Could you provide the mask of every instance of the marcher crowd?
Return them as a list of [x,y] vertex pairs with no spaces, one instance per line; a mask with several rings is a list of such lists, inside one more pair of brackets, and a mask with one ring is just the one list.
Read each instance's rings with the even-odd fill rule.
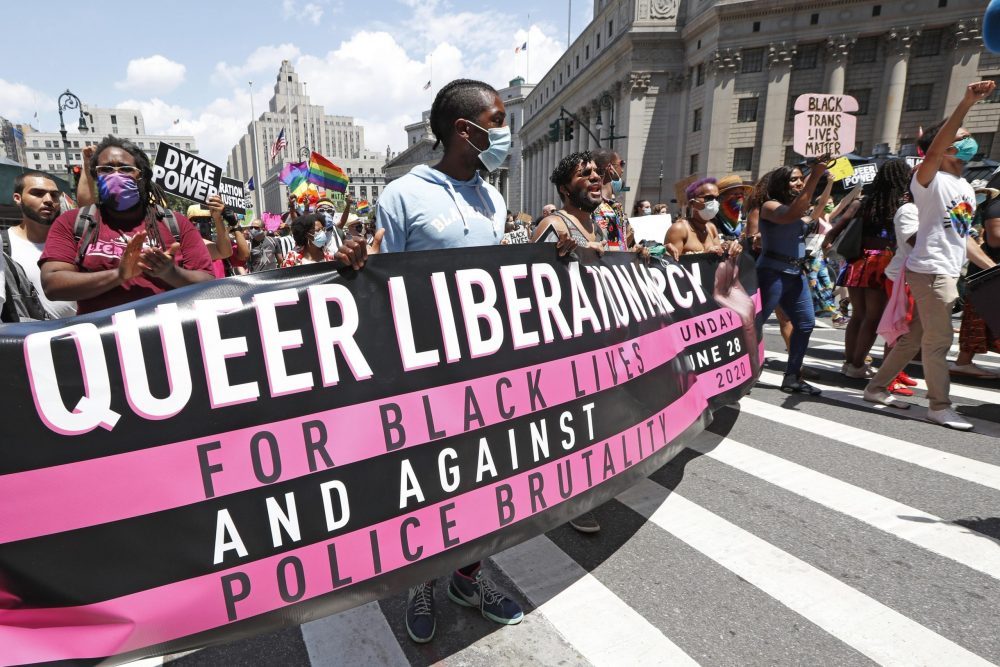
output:
[[[560,203],[545,205],[537,217],[512,214],[499,191],[479,175],[502,165],[512,142],[503,102],[491,86],[474,80],[454,80],[437,93],[430,114],[431,129],[445,150],[438,165],[418,167],[388,185],[369,217],[358,217],[348,195],[339,213],[334,199],[301,202],[291,195],[279,228],[268,231],[260,219],[241,221],[217,196],[182,213],[169,209],[145,153],[127,139],[110,136],[86,151],[77,208],[61,211],[57,184],[44,173],[27,171],[16,178],[14,198],[22,213],[21,224],[3,231],[2,321],[54,319],[93,312],[180,287],[224,277],[330,261],[361,271],[370,253],[501,245],[509,233],[525,227],[534,242],[553,243],[561,256],[585,247],[597,253],[632,252],[644,258],[709,253],[724,256],[754,254],[761,301],[759,328],[776,312],[788,352],[781,391],[816,396],[815,372],[804,364],[816,318],[829,318],[834,326],[847,327],[842,375],[867,381],[864,400],[903,410],[915,384],[904,369],[919,354],[927,385],[929,421],[964,431],[973,427],[953,409],[948,395],[951,376],[998,377],[972,362],[975,355],[1000,350],[1000,332],[992,332],[970,303],[964,302],[957,361],[946,360],[954,335],[952,319],[962,276],[993,267],[1000,257],[1000,169],[978,192],[961,175],[978,148],[961,123],[972,105],[993,93],[994,82],[973,83],[948,119],[926,130],[918,142],[924,158],[913,168],[903,159],[886,160],[866,190],[833,202],[827,155],[796,165],[777,166],[752,185],[733,175],[711,175],[689,182],[664,239],[639,241],[621,202],[627,163],[612,149],[573,153],[560,160],[550,179]],[[503,625],[520,623],[523,610],[488,579],[477,561],[450,574],[447,597]],[[433,580],[410,589],[405,624],[414,642],[429,642],[436,630]],[[632,218],[667,213],[670,204],[640,199],[632,209]],[[589,512],[570,523],[583,533],[601,530]],[[887,341],[876,371],[871,350],[880,334]]]

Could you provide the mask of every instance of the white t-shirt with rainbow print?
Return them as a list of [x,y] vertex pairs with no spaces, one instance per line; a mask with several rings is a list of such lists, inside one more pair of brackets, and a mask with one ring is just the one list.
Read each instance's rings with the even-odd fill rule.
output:
[[958,277],[966,260],[966,244],[976,207],[975,191],[965,179],[943,172],[939,172],[926,188],[920,185],[915,175],[911,183],[913,198],[919,212],[919,224],[915,245],[906,260],[906,268],[917,273]]

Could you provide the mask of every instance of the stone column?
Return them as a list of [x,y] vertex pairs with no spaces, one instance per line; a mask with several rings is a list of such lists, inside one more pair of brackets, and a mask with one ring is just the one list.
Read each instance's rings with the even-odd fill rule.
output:
[[657,96],[661,88],[653,80],[650,72],[631,72],[620,87],[620,93],[615,95],[615,99],[621,99],[616,116],[616,134],[627,137],[615,141],[615,149],[626,161],[627,182],[630,189],[626,192],[623,204],[626,211],[631,211],[634,202],[644,194],[642,178],[653,172],[658,173],[661,153],[658,149],[664,137],[660,137],[650,140],[652,110],[647,103],[647,98]]
[[887,143],[891,152],[898,148],[899,127],[905,94],[908,66],[909,50],[921,31],[907,27],[893,28],[885,35],[886,61],[879,101],[879,115],[876,127],[876,143]]
[[824,81],[825,92],[834,95],[843,95],[844,87],[847,61],[850,50],[856,42],[856,36],[840,34],[829,36],[826,41],[826,63]]
[[709,63],[709,75],[706,79],[705,110],[703,117],[703,138],[700,152],[704,173],[714,175],[720,174],[724,175],[732,172],[731,153],[729,146],[729,135],[732,112],[735,75],[741,65],[741,55],[738,49],[720,49],[714,53]]
[[983,47],[981,28],[979,16],[960,21],[952,26],[948,45],[951,49],[951,68],[945,100],[944,109],[945,114],[950,113],[963,98],[967,86],[981,78],[978,74],[978,66]]
[[784,160],[784,133],[788,108],[790,75],[797,47],[793,44],[783,42],[770,44],[768,48],[768,83],[766,95],[759,162],[759,172],[764,173],[782,164]]

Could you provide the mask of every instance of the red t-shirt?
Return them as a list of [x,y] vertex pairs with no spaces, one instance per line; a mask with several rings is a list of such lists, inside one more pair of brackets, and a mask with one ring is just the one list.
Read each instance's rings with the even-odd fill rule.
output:
[[[143,218],[133,221],[113,221],[102,215],[98,241],[89,247],[78,269],[85,272],[95,272],[117,268],[129,239],[146,228]],[[88,313],[126,303],[169,290],[171,286],[163,281],[140,272],[137,276],[123,286],[116,287],[98,296],[78,302],[78,314]],[[76,264],[78,252],[78,243],[73,232],[79,210],[71,210],[60,215],[52,224],[39,262],[40,266],[48,260]],[[212,272],[212,262],[199,232],[185,216],[174,213],[180,232],[180,247],[175,256],[176,263],[185,269]],[[161,238],[168,247],[174,243],[174,237],[166,223],[162,220],[158,223]]]

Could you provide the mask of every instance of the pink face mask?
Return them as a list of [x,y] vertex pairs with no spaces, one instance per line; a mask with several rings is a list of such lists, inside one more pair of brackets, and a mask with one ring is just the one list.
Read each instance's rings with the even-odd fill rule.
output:
[[140,195],[136,179],[115,172],[110,174],[98,174],[98,195],[101,205],[109,207],[116,211],[125,211],[134,207],[139,203]]

